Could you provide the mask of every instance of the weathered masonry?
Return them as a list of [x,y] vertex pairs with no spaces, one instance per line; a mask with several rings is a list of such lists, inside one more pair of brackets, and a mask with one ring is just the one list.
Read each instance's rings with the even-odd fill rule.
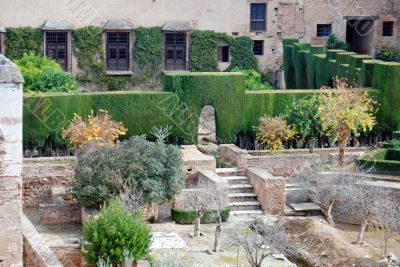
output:
[[[43,53],[49,57],[57,60],[64,69],[76,75],[79,71],[77,61],[71,48],[73,42],[71,32],[88,25],[98,26],[104,29],[103,43],[107,75],[131,75],[134,70],[132,64],[136,27],[162,26],[164,36],[163,69],[175,71],[188,70],[190,59],[191,34],[193,30],[210,30],[225,33],[231,36],[248,36],[254,41],[254,51],[261,70],[270,69],[278,71],[282,63],[282,38],[296,38],[303,42],[318,44],[323,44],[332,32],[347,41],[355,52],[372,55],[376,44],[382,42],[400,44],[400,0],[230,0],[120,0],[116,1],[74,0],[49,1],[45,0],[28,1],[22,0],[1,0],[0,33],[0,52],[6,49],[4,41],[7,35],[4,31],[8,28],[28,26],[43,29]],[[229,47],[226,43],[221,43],[215,56],[218,60],[219,70],[225,70],[231,61]]]
[[16,66],[2,55],[0,55],[0,226],[0,235],[1,239],[0,246],[0,266],[5,266],[22,267],[22,228],[21,224],[22,208],[21,191],[22,181],[21,177],[22,163],[22,97],[23,91],[22,89],[23,79]]

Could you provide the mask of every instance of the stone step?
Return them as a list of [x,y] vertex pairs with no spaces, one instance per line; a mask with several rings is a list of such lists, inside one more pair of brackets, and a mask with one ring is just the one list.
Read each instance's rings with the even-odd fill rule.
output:
[[246,176],[227,176],[225,177],[224,177],[228,182],[230,184],[250,184],[250,179]]
[[238,210],[232,211],[231,210],[230,215],[240,217],[245,217],[249,218],[253,216],[257,216],[265,214],[264,213],[263,211],[258,209],[259,210]]
[[228,190],[229,188],[229,193],[253,193],[253,186],[250,184],[237,184],[233,185],[229,185]]
[[259,210],[260,208],[260,203],[257,201],[241,201],[237,202],[232,202],[228,203],[228,205],[232,211],[239,210]]
[[257,200],[257,195],[254,193],[230,193],[232,194],[228,194],[228,197],[230,202],[245,201],[253,201]]
[[216,169],[216,173],[221,176],[233,176],[240,175],[242,172],[242,170],[236,167],[232,167],[234,168],[218,168]]

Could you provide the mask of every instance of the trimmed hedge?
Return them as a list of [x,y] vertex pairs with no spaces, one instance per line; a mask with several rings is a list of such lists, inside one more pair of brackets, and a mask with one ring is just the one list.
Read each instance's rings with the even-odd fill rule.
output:
[[[171,211],[171,216],[172,218],[176,223],[185,225],[190,224],[194,224],[195,218],[195,212],[193,211],[184,210],[182,209],[172,208]],[[216,211],[209,211],[211,212],[206,212],[201,219],[201,223],[204,224],[216,223],[217,222],[217,218],[215,217]],[[221,212],[222,221],[227,223],[229,216],[230,212],[230,208],[224,208]]]
[[[96,112],[101,109],[108,110],[113,119],[117,121],[123,121],[128,130],[126,138],[135,135],[148,134],[153,126],[161,126],[172,125],[176,115],[172,111],[171,114],[162,111],[163,105],[174,107],[176,100],[173,93],[157,92],[102,92],[98,93],[81,93],[73,94],[57,93],[35,94],[27,94],[24,96],[23,139],[25,148],[42,148],[47,140],[52,140],[53,144],[61,147],[67,144],[61,139],[60,132],[70,121],[74,116],[75,113],[82,116],[87,116],[92,110]],[[180,136],[181,134],[174,127],[172,136]],[[181,111],[176,111],[178,115]]]
[[191,37],[190,67],[190,71],[199,71],[204,72],[206,71],[213,72],[218,70],[217,54],[218,40],[217,34],[213,31],[199,31],[197,30],[192,32]]
[[[387,174],[396,175],[400,175],[400,161],[396,160],[388,160],[387,158],[389,149],[381,148],[383,149],[378,149],[365,156],[362,157],[356,161],[357,166],[361,168],[365,169],[373,173]],[[400,151],[397,150],[396,157],[399,156]]]
[[248,37],[242,36],[240,37],[236,37],[231,39],[230,44],[231,64],[229,69],[237,68],[245,70],[253,69],[254,70],[258,70],[258,62],[253,52],[253,40]]

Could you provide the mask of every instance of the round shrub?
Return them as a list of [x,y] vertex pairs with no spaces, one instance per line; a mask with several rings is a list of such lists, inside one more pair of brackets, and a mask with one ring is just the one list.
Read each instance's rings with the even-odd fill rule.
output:
[[397,47],[393,45],[381,45],[376,48],[376,58],[383,61],[392,62],[400,62],[400,47]]
[[93,218],[83,226],[83,254],[87,263],[95,265],[100,259],[107,260],[114,264],[125,262],[124,252],[129,252],[133,258],[138,260],[149,257],[151,241],[151,230],[149,226],[144,220],[142,215],[138,213],[129,213],[125,211],[117,200],[113,200],[105,207],[101,210],[98,218]]
[[91,207],[99,207],[106,201],[119,194],[123,184],[128,184],[140,191],[145,204],[162,203],[172,200],[175,196],[183,188],[183,177],[181,173],[181,152],[177,146],[167,145],[161,142],[150,142],[146,140],[144,136],[134,136],[114,147],[104,147],[88,146],[79,151],[77,157],[77,164],[75,172],[76,183],[72,188],[72,194],[82,206]]
[[16,60],[16,63],[25,81],[24,84],[24,91],[27,92],[31,91],[46,92],[69,92],[76,91],[78,88],[73,78],[62,70],[60,66],[56,61],[48,59],[47,57],[35,54],[36,53],[24,53],[23,57],[19,60]]

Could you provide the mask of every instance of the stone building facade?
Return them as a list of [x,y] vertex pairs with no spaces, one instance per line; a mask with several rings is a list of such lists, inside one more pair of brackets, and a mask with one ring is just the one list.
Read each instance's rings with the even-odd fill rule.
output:
[[[229,0],[112,0],[107,1],[87,0],[59,0],[55,1],[41,0],[30,1],[20,0],[1,0],[0,25],[5,28],[25,26],[40,27],[46,32],[64,32],[65,59],[61,60],[64,68],[74,74],[78,72],[77,62],[71,51],[71,30],[89,25],[104,26],[106,36],[107,32],[133,32],[138,27],[163,26],[166,34],[176,33],[170,38],[180,39],[181,44],[165,50],[165,68],[187,70],[189,58],[190,34],[191,30],[212,30],[234,36],[247,36],[254,40],[255,49],[261,70],[270,69],[279,71],[282,61],[282,38],[298,38],[302,41],[323,44],[330,33],[335,33],[342,39],[351,43],[352,48],[358,52],[373,54],[376,43],[383,42],[400,43],[400,0]],[[229,65],[229,47],[220,53],[228,53],[219,62],[220,70],[226,69]],[[109,75],[130,75],[129,69],[121,70],[109,70]],[[134,34],[126,36],[117,34],[115,38],[129,38],[127,49],[132,47]],[[0,43],[4,42],[4,35],[0,29]],[[174,59],[167,62],[168,55]],[[124,65],[123,60],[115,63]]]

